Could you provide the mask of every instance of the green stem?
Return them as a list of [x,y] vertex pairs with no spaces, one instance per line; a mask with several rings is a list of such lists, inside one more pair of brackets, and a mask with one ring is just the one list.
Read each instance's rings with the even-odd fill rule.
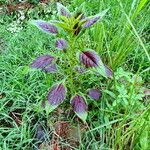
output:
[[73,81],[74,83],[74,79],[73,74],[74,70],[73,70],[75,66],[76,62],[75,61],[75,38],[71,35],[69,36],[69,40],[70,50],[69,48],[66,54],[68,59],[69,67],[67,70],[68,75],[69,73],[69,79],[68,77],[70,89],[71,94],[74,94],[75,92],[75,87]]

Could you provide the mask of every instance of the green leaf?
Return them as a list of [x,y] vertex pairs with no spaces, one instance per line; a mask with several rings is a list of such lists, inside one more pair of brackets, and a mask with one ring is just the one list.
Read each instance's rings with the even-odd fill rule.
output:
[[66,23],[58,21],[50,21],[53,23],[57,26],[67,31],[72,32],[74,30],[72,28],[68,27],[68,25]]
[[86,112],[82,113],[76,113],[76,114],[85,124],[87,117],[88,113]]
[[57,105],[49,105],[49,104],[46,100],[45,105],[45,110],[47,115],[49,115],[53,110],[54,112],[54,108],[55,109],[59,106]]
[[69,23],[69,18],[68,18],[65,16],[60,16],[60,19],[66,23]]

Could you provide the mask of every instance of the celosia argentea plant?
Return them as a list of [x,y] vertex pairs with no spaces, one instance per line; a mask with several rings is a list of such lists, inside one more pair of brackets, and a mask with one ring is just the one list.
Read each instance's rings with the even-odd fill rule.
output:
[[[52,20],[48,22],[41,20],[32,21],[32,25],[33,24],[43,31],[49,34],[55,35],[56,41],[56,48],[63,53],[62,58],[56,57],[49,55],[44,55],[40,56],[34,60],[30,66],[33,68],[37,68],[43,71],[53,73],[62,74],[57,67],[58,63],[63,65],[64,79],[54,84],[50,89],[47,97],[46,112],[50,113],[62,103],[65,99],[67,93],[70,100],[70,103],[72,107],[74,112],[85,122],[87,117],[87,104],[86,99],[83,93],[79,92],[77,93],[76,89],[79,87],[75,83],[75,81],[80,74],[84,72],[86,74],[89,70],[96,74],[99,74],[107,78],[112,78],[112,71],[105,65],[103,63],[99,55],[95,51],[90,49],[86,50],[81,50],[77,48],[78,43],[78,39],[83,35],[85,30],[90,27],[103,17],[106,14],[107,10],[104,11],[94,16],[87,17],[82,13],[70,13],[68,9],[61,4],[57,3],[58,14],[59,16],[59,20]],[[86,94],[90,97],[96,100],[100,98],[101,94],[98,89],[88,89]],[[65,38],[61,37],[61,39],[59,34],[62,30],[61,29],[67,33]]]

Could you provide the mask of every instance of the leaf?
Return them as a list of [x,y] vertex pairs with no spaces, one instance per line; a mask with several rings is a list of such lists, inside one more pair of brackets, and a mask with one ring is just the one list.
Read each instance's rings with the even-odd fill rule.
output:
[[85,15],[81,12],[77,12],[74,17],[74,18],[78,20],[82,20],[85,19]]
[[38,27],[38,28],[44,32],[52,34],[57,34],[58,32],[57,28],[52,24],[42,20],[34,20],[36,21],[32,21],[31,23]]
[[59,15],[64,16],[68,18],[71,17],[71,13],[69,11],[66,7],[59,3],[57,3],[57,7],[58,13]]
[[91,16],[85,19],[87,20],[82,26],[83,28],[87,28],[91,26],[96,23],[96,22],[104,17],[108,10],[107,8],[106,10],[105,10],[98,14],[94,16]]
[[42,69],[46,72],[55,73],[57,72],[57,69],[56,64],[50,64],[52,65],[47,66],[44,68]]
[[86,105],[85,101],[83,97],[79,95],[75,95],[72,99],[71,102],[72,108],[73,106],[73,111],[77,114],[79,118],[83,120],[85,123],[87,116],[87,103]]
[[38,57],[31,63],[33,64],[29,65],[33,68],[38,68],[43,69],[50,64],[51,64],[51,63],[55,58],[53,56],[47,55],[43,55]]
[[48,102],[50,106],[50,110],[52,111],[59,105],[64,101],[66,94],[66,89],[62,83],[60,84],[56,84],[53,86],[52,87],[49,92],[48,94],[48,98],[47,96],[48,99]]
[[100,91],[97,89],[90,89],[88,90],[88,94],[92,99],[96,100],[99,100],[102,95]]
[[88,20],[83,24],[83,28],[87,28],[91,26],[97,22],[100,18],[100,16],[95,16],[97,17],[94,17]]
[[69,27],[68,26],[66,23],[60,21],[54,20],[50,21],[55,24],[57,26],[69,32],[72,32],[74,30]]
[[108,77],[106,73],[106,69],[104,64],[102,62],[101,65],[100,64],[98,68],[95,68],[95,71],[99,74],[106,78]]
[[70,23],[70,19],[64,16],[60,16],[60,20],[62,20],[62,22],[66,23],[64,24],[69,24]]
[[36,138],[38,141],[39,142],[44,142],[46,139],[46,134],[44,130],[41,125],[38,125],[36,134]]
[[107,66],[102,63],[101,63],[97,69],[96,67],[94,71],[96,71],[98,76],[98,74],[99,74],[103,76],[104,77],[113,79],[111,78],[113,78],[113,74],[111,69]]
[[105,67],[106,76],[110,78],[114,77],[113,76],[113,72],[112,71],[108,66],[104,65]]
[[107,78],[108,77],[112,78],[112,74],[113,76],[111,69],[107,67],[109,66],[104,65],[101,59],[98,54],[94,51],[93,50],[89,50],[87,51],[81,52],[79,56],[80,62],[84,65],[86,66],[84,67],[90,68],[94,68],[93,71]]
[[67,41],[61,38],[62,39],[57,39],[56,42],[56,48],[60,49],[61,50],[66,50],[68,46]]
[[85,52],[81,52],[79,58],[81,63],[85,65],[87,68],[92,67],[98,67],[101,61],[100,57],[99,57],[95,51],[83,51]]
[[56,58],[55,57],[48,55],[43,55],[41,56],[40,56],[35,60],[33,62],[30,66],[33,68],[41,69],[46,72],[55,73],[57,70],[56,64],[53,63],[52,65],[52,61]]

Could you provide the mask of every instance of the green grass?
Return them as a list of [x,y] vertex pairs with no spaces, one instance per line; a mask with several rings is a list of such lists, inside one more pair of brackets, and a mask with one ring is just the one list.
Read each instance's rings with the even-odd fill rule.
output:
[[[6,96],[0,100],[1,111],[0,109],[1,116],[0,119],[1,125],[5,120],[6,124],[3,126],[1,126],[1,137],[0,135],[1,140],[7,143],[5,148],[13,148],[14,142],[18,149],[25,145],[25,149],[28,149],[26,144],[32,141],[33,132],[30,126],[35,117],[34,113],[33,106],[37,104],[41,98],[44,99],[47,91],[53,82],[53,77],[47,76],[41,72],[37,71],[27,73],[27,67],[35,57],[36,57],[40,54],[46,53],[50,53],[50,45],[49,46],[49,51],[44,48],[46,40],[50,44],[50,39],[45,37],[41,38],[42,37],[41,33],[37,33],[28,29],[19,33],[19,34],[12,36],[11,34],[7,33],[5,29],[3,29],[2,34],[4,30],[7,44],[7,48],[2,50],[0,61],[1,75],[0,74],[1,81],[1,85],[0,89],[1,93],[5,93]],[[16,123],[8,116],[9,112],[13,111],[17,111],[22,112],[21,117],[23,122],[23,126],[17,127]],[[34,39],[30,45],[31,39]],[[10,128],[10,126],[15,126],[14,128]],[[4,135],[9,132],[9,135]]]
[[[110,8],[104,20],[92,28],[87,31],[85,36],[82,40],[88,47],[96,50],[101,56],[103,61],[108,64],[113,70],[115,75],[113,81],[109,81],[102,80],[100,84],[98,77],[93,77],[89,78],[81,77],[82,81],[84,78],[84,86],[88,88],[91,81],[95,82],[96,86],[101,87],[103,96],[100,101],[96,102],[88,100],[89,108],[86,131],[79,139],[80,143],[79,146],[72,146],[72,149],[86,150],[148,150],[150,146],[149,137],[150,108],[149,99],[145,98],[141,90],[144,87],[150,88],[149,83],[149,70],[150,63],[149,56],[150,52],[149,39],[150,11],[149,7],[150,3],[145,0],[124,1],[116,0],[90,0],[85,2],[84,12],[89,15],[95,14],[104,9]],[[47,141],[50,141],[51,131],[47,128],[52,122],[53,114],[47,118],[44,111],[38,109],[40,102],[46,99],[47,92],[56,79],[56,75],[46,74],[37,70],[29,70],[28,66],[36,57],[42,54],[56,54],[53,42],[53,37],[46,35],[27,23],[28,19],[21,25],[25,27],[17,33],[12,33],[7,29],[15,18],[2,13],[0,29],[0,115],[0,149],[5,150],[17,150],[21,149],[28,150],[33,149],[37,142],[35,136],[38,125],[40,124],[45,128]],[[41,9],[41,13],[38,17],[36,11],[40,11],[39,5],[31,11],[28,17],[32,19],[36,18],[45,19],[50,19],[51,17],[47,12],[43,12],[44,9],[47,10],[51,7]],[[73,10],[81,5],[84,0],[72,0],[69,8]],[[73,125],[77,126],[77,123],[73,120],[73,116],[67,116],[60,115],[60,120],[69,120]],[[10,113],[12,112],[17,113],[22,123],[18,125]],[[67,145],[66,141],[60,140],[61,145]],[[53,7],[51,9],[52,13],[56,14]],[[63,105],[59,108],[63,108]]]

